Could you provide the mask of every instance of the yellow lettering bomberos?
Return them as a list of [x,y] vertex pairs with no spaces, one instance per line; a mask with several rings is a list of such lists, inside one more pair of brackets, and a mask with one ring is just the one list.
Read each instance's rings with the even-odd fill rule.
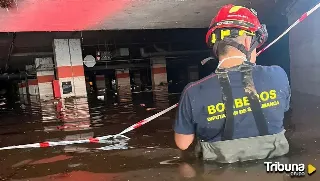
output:
[[[261,107],[264,108],[266,108],[279,105],[279,101],[275,100],[277,99],[277,95],[276,90],[270,90],[268,91],[264,91],[259,94],[256,95],[261,103],[263,103]],[[211,105],[207,106],[208,113],[209,115],[213,115],[219,113],[224,113],[225,109],[225,104],[220,102],[221,103],[219,103],[215,105]],[[250,106],[249,100],[247,96],[243,97],[234,99],[234,108],[237,109]],[[242,115],[245,112],[250,112],[251,110],[252,109],[245,111],[241,111]],[[273,102],[268,102],[268,101],[272,101]]]

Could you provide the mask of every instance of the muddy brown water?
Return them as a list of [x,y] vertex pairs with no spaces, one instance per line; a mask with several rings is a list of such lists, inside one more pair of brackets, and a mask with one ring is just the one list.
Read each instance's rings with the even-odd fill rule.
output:
[[[266,173],[266,168],[262,160],[242,163],[228,164],[203,163],[193,157],[193,149],[183,152],[177,149],[174,143],[172,128],[176,109],[125,135],[132,138],[128,141],[121,141],[116,144],[81,144],[43,148],[6,150],[0,152],[0,180],[23,180],[38,181],[45,180],[124,181],[157,180],[161,181],[190,180],[246,180],[289,180],[294,179],[286,174]],[[1,97],[0,114],[0,147],[46,141],[72,140],[81,139],[118,133],[129,126],[166,108],[179,101],[179,95],[169,95],[162,91],[132,94],[124,93],[120,96],[116,97],[109,95],[103,98],[91,95],[87,98],[66,99],[65,101],[40,101],[38,97],[32,96],[22,96],[14,103],[9,104]],[[311,164],[320,169],[320,120],[320,98],[313,96],[293,93],[292,110],[286,114],[286,133],[291,146],[290,153],[283,157],[270,160],[282,163],[298,163]],[[320,180],[319,172],[299,179],[302,180]]]

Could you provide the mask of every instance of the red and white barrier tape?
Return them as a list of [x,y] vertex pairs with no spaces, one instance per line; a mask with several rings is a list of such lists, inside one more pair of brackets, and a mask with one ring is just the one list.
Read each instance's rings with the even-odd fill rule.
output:
[[[317,5],[312,8],[312,9],[305,13],[296,21],[286,30],[279,36],[265,47],[258,52],[257,55],[258,56],[267,49],[275,43],[290,31],[291,29],[304,20],[316,10],[320,7],[320,3],[317,4]],[[210,60],[214,58],[211,57],[209,57],[201,61],[202,66],[203,65],[209,61]]]
[[112,143],[109,141],[105,139],[107,139],[119,137],[121,138],[130,139],[122,134],[124,134],[138,128],[147,123],[157,118],[175,108],[179,105],[177,104],[174,105],[156,114],[138,122],[131,126],[127,128],[118,134],[114,135],[110,135],[93,138],[79,140],[71,141],[64,141],[50,142],[50,141],[38,143],[29,144],[13,146],[4,147],[0,148],[0,150],[23,149],[21,148],[43,148],[57,146],[62,146],[74,144],[89,143]]

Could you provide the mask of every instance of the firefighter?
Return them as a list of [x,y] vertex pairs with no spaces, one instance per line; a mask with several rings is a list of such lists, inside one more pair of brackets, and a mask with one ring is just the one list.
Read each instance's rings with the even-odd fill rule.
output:
[[287,75],[285,71],[279,66],[264,66],[256,65],[256,49],[263,45],[268,38],[268,34],[265,25],[260,24],[255,10],[244,7],[229,4],[222,7],[216,16],[212,21],[206,36],[207,45],[212,48],[214,56],[219,60],[219,65],[215,72],[200,80],[189,84],[184,88],[180,100],[174,127],[176,145],[182,150],[186,150],[196,139],[196,153],[201,153],[203,160],[210,160],[222,163],[230,163],[242,161],[270,158],[285,155],[289,150],[289,144],[284,134],[285,130],[283,126],[284,113],[288,111],[291,93]]

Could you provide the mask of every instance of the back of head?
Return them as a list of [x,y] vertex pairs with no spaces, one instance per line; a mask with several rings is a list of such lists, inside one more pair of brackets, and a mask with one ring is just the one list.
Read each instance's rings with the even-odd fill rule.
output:
[[[225,44],[222,42],[217,45],[217,49],[212,51],[216,51],[216,54],[219,59],[222,59],[223,57],[239,55],[240,55],[244,54],[241,52],[235,47]],[[232,41],[236,42],[240,44],[243,44],[247,49],[246,43],[249,41],[251,44],[251,37],[245,34],[234,38],[227,38],[230,39]],[[249,45],[250,47],[250,44]],[[251,57],[252,59],[252,56]]]
[[217,14],[215,18],[213,18],[206,36],[206,44],[213,49],[213,53],[216,58],[222,59],[234,56],[241,57],[252,62],[255,62],[256,56],[256,48],[258,48],[266,41],[268,36],[267,31],[265,25],[261,25],[258,18],[255,10],[240,6],[236,6],[229,4],[222,7]]

